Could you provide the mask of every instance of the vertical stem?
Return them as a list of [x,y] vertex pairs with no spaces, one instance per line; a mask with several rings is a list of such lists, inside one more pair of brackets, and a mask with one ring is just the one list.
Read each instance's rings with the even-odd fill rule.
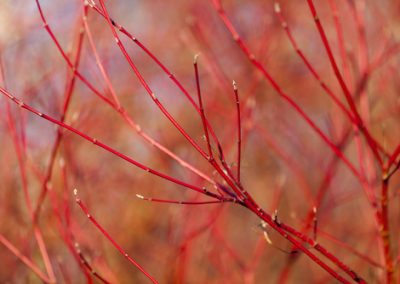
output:
[[319,33],[327,54],[332,68],[345,96],[347,102],[350,108],[356,119],[358,126],[365,136],[367,142],[376,159],[381,166],[384,164],[379,152],[382,148],[371,135],[366,128],[362,119],[356,107],[355,103],[347,86],[340,72],[335,59],[320,19],[317,13],[316,9],[312,0],[307,0],[308,5]]
[[208,154],[208,158],[209,160],[213,159],[213,155],[210,142],[209,136],[204,109],[202,99],[200,86],[200,82],[198,69],[198,65],[197,60],[199,55],[197,53],[194,58],[194,63],[193,61],[195,73],[196,87],[199,104],[200,114],[204,131],[204,133],[207,145]]
[[241,176],[240,172],[241,168],[241,135],[242,137],[241,129],[241,117],[240,104],[237,85],[235,81],[233,81],[233,87],[235,96],[237,115],[237,132],[238,130],[237,137],[237,178],[238,184],[241,184],[240,176]]
[[391,250],[389,220],[389,195],[388,197],[389,189],[389,177],[386,170],[385,171],[382,179],[381,198],[381,215],[382,221],[380,234],[383,241],[384,256],[385,260],[386,268],[386,283],[393,283],[393,262],[391,254]]

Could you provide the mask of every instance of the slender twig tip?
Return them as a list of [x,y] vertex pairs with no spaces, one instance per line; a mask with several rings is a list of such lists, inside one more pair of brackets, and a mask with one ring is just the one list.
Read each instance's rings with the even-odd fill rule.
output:
[[139,194],[136,194],[136,197],[140,199],[144,199],[144,196]]

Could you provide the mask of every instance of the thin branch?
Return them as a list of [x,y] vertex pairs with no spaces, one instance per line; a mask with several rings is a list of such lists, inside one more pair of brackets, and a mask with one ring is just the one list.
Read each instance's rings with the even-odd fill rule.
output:
[[381,166],[383,165],[383,161],[381,156],[379,152],[382,148],[378,143],[371,135],[366,128],[360,115],[356,107],[355,103],[347,86],[340,72],[334,57],[326,35],[320,19],[318,15],[312,0],[307,0],[307,2],[316,25],[322,41],[328,56],[331,65],[337,79],[342,89],[348,104],[352,112],[355,116],[359,129],[365,134],[366,140],[375,157]]
[[29,258],[24,255],[8,240],[1,234],[0,235],[0,243],[1,243],[21,261],[39,277],[43,282],[48,283],[53,283],[37,266],[37,265],[32,262]]
[[209,136],[206,122],[206,118],[203,105],[201,91],[200,86],[200,82],[198,68],[198,54],[196,54],[194,58],[194,63],[193,61],[194,66],[196,85],[197,93],[199,104],[200,114],[203,126],[205,138],[206,138],[206,141],[208,153],[208,160],[214,159]]
[[74,194],[76,197],[76,202],[88,218],[103,235],[110,241],[113,245],[126,259],[140,270],[148,279],[154,283],[158,283],[150,274],[131,257],[122,248],[109,234],[96,220],[89,212],[89,211],[85,205],[79,197],[78,197],[76,188],[75,190],[74,188]]
[[235,199],[227,200],[229,199],[217,201],[216,200],[210,201],[197,201],[199,202],[191,201],[186,201],[170,200],[155,198],[146,197],[142,195],[138,194],[136,194],[136,197],[142,200],[149,201],[149,202],[166,203],[184,205],[198,205],[215,204],[219,204],[227,202],[235,202]]
[[162,173],[146,166],[120,152],[96,139],[91,137],[84,133],[67,124],[56,119],[46,114],[40,112],[34,108],[13,96],[8,92],[4,89],[0,87],[0,92],[11,100],[16,104],[34,114],[50,122],[68,130],[99,147],[130,163],[143,170],[159,177],[195,191],[199,192],[219,200],[224,199],[224,198],[214,193],[208,191],[207,189],[198,187],[187,183],[170,176]]
[[239,98],[237,85],[235,81],[233,81],[233,87],[235,98],[236,105],[237,121],[237,180],[240,185],[241,183],[241,172],[240,174],[241,166],[241,151],[242,135],[241,118],[240,103]]
[[344,163],[361,182],[364,178],[350,161],[344,154],[328,137],[315,123],[294,100],[285,93],[281,87],[270,74],[261,63],[261,62],[257,60],[255,56],[248,47],[239,35],[235,28],[227,16],[219,0],[212,0],[215,8],[222,21],[232,36],[235,41],[251,63],[258,69],[275,90],[279,95],[283,99],[292,107],[331,149]]

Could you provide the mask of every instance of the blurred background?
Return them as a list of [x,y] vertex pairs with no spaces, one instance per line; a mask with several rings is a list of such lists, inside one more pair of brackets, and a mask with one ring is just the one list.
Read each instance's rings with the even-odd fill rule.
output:
[[[379,201],[382,173],[364,137],[322,87],[321,82],[349,109],[322,42],[306,1],[283,1],[279,9],[275,1],[221,1],[225,12],[250,51],[280,86],[342,152],[365,180],[363,184],[316,133],[276,91],[242,51],[220,18],[212,1],[136,1],[110,0],[106,4],[111,17],[128,31],[168,68],[195,102],[197,98],[193,58],[198,53],[199,74],[205,113],[221,143],[228,164],[236,173],[237,161],[237,113],[232,81],[237,82],[242,119],[242,145],[241,180],[244,187],[268,213],[278,212],[278,218],[317,240],[369,282],[378,283],[383,276],[384,265],[374,207],[367,198],[372,196]],[[136,194],[155,198],[184,201],[198,201],[206,199],[195,192],[152,175],[66,130],[60,130],[53,124],[20,108],[2,95],[0,99],[0,283],[41,283],[40,278],[11,251],[5,240],[10,242],[42,271],[46,271],[35,228],[40,229],[57,283],[85,283],[88,269],[78,264],[84,259],[94,271],[111,283],[147,283],[147,279],[119,253],[88,219],[75,202],[74,188],[91,213],[121,247],[161,283],[336,283],[329,275],[302,254],[292,252],[293,247],[269,227],[264,228],[257,217],[247,210],[234,204],[185,205],[150,202],[136,198]],[[77,129],[145,165],[189,184],[215,190],[207,179],[222,182],[221,178],[160,111],[145,90],[122,54],[105,19],[89,6],[83,22],[83,1],[40,1],[47,22],[65,55],[90,85],[111,102],[111,107],[73,73],[44,27],[34,0],[2,0],[0,4],[0,38],[1,86],[36,109]],[[387,153],[392,153],[400,142],[399,51],[400,1],[332,0],[315,3],[337,63],[366,127]],[[161,103],[203,149],[207,149],[201,119],[188,98],[159,66],[134,41],[118,33],[131,58]],[[389,187],[390,228],[392,254],[396,265],[399,258],[399,173],[392,175]],[[199,176],[155,146],[156,142],[205,175]],[[35,226],[29,207],[35,208],[43,191],[47,192]],[[283,16],[300,51],[296,52],[278,16]],[[299,56],[303,54],[321,79],[317,81]]]

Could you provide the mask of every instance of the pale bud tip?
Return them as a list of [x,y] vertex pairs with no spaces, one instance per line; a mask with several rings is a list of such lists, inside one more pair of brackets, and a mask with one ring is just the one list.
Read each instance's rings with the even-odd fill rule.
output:
[[198,57],[200,56],[200,53],[198,53],[194,55],[194,59],[193,63],[196,64],[197,64]]
[[275,2],[274,5],[274,9],[276,13],[280,13],[281,12],[280,5],[278,2]]
[[264,237],[268,244],[272,245],[273,244],[271,239],[270,239],[268,234],[265,230],[264,233],[263,231]]
[[144,196],[139,194],[136,194],[136,197],[140,199],[144,199]]
[[73,191],[74,195],[77,196],[78,192],[79,191],[75,188]]

